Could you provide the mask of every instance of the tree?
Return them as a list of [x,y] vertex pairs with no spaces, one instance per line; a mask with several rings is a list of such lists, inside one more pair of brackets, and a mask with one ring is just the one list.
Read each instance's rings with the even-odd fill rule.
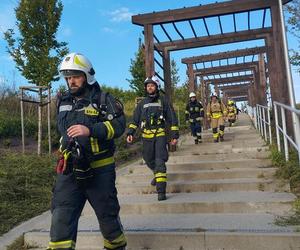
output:
[[36,1],[21,0],[15,11],[17,20],[17,25],[21,37],[17,38],[14,38],[15,33],[13,29],[9,29],[5,34],[5,39],[8,43],[8,51],[16,63],[16,66],[25,78],[29,80],[29,82],[40,86],[47,86],[53,81],[57,81],[59,78],[57,68],[62,59],[68,52],[65,42],[58,42],[55,37],[59,24],[63,7],[61,1],[55,0],[34,0]]
[[178,68],[175,60],[173,58],[171,61],[171,82],[172,88],[174,88],[175,89],[177,85],[180,81],[180,77],[178,73],[179,72],[179,68]]
[[[37,0],[33,1],[25,0],[20,0],[19,4],[15,11],[17,21],[16,24],[20,33],[20,37],[15,38],[15,33],[13,29],[10,29],[5,32],[4,37],[8,44],[7,48],[8,52],[12,57],[16,64],[17,68],[28,81],[38,86],[51,86],[51,82],[59,80],[58,70],[58,66],[62,59],[68,52],[65,42],[58,42],[55,37],[60,22],[63,6],[60,0]],[[38,153],[40,153],[41,145],[41,111],[41,105],[39,105],[39,121],[38,144]],[[42,100],[42,91],[39,91],[39,99]]]
[[138,96],[144,96],[145,91],[144,90],[144,82],[146,77],[145,66],[145,62],[144,49],[141,43],[141,40],[139,40],[139,47],[137,52],[135,55],[135,59],[131,59],[131,64],[129,70],[132,76],[132,79],[127,79],[131,88],[136,92]]
[[[300,0],[295,0],[288,4],[287,6],[287,10],[289,13],[290,14],[287,21],[289,26],[289,32],[295,36],[298,40],[299,44],[300,42],[300,14],[299,10],[300,6]],[[300,66],[300,54],[298,51],[292,50],[291,51],[291,57],[290,55],[291,64],[295,65],[296,66]],[[300,71],[300,69],[297,70]]]

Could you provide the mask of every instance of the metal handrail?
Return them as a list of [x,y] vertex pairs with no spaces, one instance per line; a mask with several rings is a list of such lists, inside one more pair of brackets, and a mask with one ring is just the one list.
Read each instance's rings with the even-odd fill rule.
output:
[[[259,131],[264,140],[269,143],[272,144],[272,137],[270,111],[270,107],[257,104],[256,107],[256,127]],[[268,133],[267,130],[267,126],[268,128]],[[266,115],[267,112],[267,117]]]
[[[294,108],[278,102],[275,101],[273,102],[274,106],[275,120],[276,134],[278,151],[282,152],[281,151],[281,143],[280,139],[282,138],[280,136],[282,133],[284,145],[284,150],[285,160],[288,161],[289,159],[289,147],[288,142],[295,148],[298,153],[299,165],[300,163],[300,141],[299,137],[300,131],[299,124],[300,114],[300,110],[298,110]],[[286,118],[285,112],[286,110],[291,112],[294,117],[295,115],[296,124],[295,139],[291,138],[287,133]],[[279,124],[278,107],[280,107],[280,113],[282,125],[282,127],[281,128]]]

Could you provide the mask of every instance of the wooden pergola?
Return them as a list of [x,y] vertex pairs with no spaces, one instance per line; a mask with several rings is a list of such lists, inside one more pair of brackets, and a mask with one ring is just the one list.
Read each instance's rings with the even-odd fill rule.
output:
[[[264,50],[259,52],[260,54],[266,52],[271,94],[273,100],[278,101],[282,103],[289,104],[288,87],[285,80],[287,75],[286,69],[283,60],[284,56],[283,51],[282,29],[280,23],[280,10],[277,0],[233,0],[225,2],[172,10],[163,11],[137,15],[132,17],[132,23],[144,27],[145,45],[145,64],[147,76],[157,74],[164,83],[166,95],[170,98],[172,89],[171,90],[170,52],[187,49],[254,40],[259,39],[264,40],[265,46],[262,48],[256,48],[256,50]],[[256,11],[260,9],[263,13],[262,23],[260,28],[252,28],[250,20],[252,11]],[[236,15],[239,13],[246,13],[248,18],[248,26],[244,30],[238,31],[236,23]],[[232,16],[234,25],[233,32],[224,32],[221,16]],[[212,35],[205,20],[212,17],[217,18],[220,32]],[[206,36],[198,36],[194,22],[196,20],[200,20],[204,23],[206,31]],[[193,37],[184,37],[178,26],[178,22],[185,22],[188,28],[192,31]],[[159,76],[155,69],[155,64],[158,60],[154,59],[154,51],[162,57],[162,65],[159,64],[163,71],[163,76]],[[154,27],[160,27],[165,34],[168,40],[164,41],[159,41],[154,31]],[[178,35],[182,39],[174,39],[168,32],[166,24],[171,24]],[[271,27],[266,27],[266,12],[270,10],[271,20]],[[292,0],[284,0],[283,4],[290,2]],[[247,50],[251,53],[250,49]]]
[[[212,54],[193,57],[183,58],[181,62],[187,64],[187,72],[189,79],[189,87],[190,91],[195,91],[197,87],[197,76],[203,76],[200,81],[201,85],[223,83],[230,81],[236,82],[250,80],[254,82],[253,92],[254,90],[253,96],[258,96],[257,100],[253,100],[254,104],[258,103],[264,105],[267,103],[266,97],[267,82],[268,72],[266,72],[267,68],[264,54],[266,51],[266,47],[256,47],[254,48],[250,48]],[[205,75],[208,79],[210,74],[213,78],[213,79],[204,80]],[[247,56],[251,58],[250,62],[246,62],[246,58]],[[225,60],[225,65],[221,65],[221,60]],[[194,67],[198,68],[199,63],[202,68],[195,70]],[[218,67],[214,66],[215,62],[218,62],[219,66]],[[238,59],[242,59],[242,63],[238,63]],[[245,75],[239,75],[242,70]],[[251,72],[251,74],[247,74],[247,70]],[[231,73],[233,77],[227,77]],[[237,73],[237,76],[234,76],[233,73]],[[216,92],[218,92],[218,88],[216,86]],[[224,77],[220,74],[225,74],[225,77]],[[230,59],[233,63],[229,63]],[[207,64],[211,66],[207,68]],[[216,75],[220,77],[216,79]]]

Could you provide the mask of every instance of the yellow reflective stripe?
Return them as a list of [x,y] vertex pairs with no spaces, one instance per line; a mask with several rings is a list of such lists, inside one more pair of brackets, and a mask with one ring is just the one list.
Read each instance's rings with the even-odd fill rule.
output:
[[165,132],[162,132],[160,133],[155,134],[157,135],[153,134],[147,134],[143,133],[142,136],[142,137],[147,139],[154,138],[154,136],[158,137],[163,136],[165,136]]
[[129,128],[136,129],[137,129],[137,126],[133,124],[131,124],[130,123]]
[[114,129],[111,124],[110,121],[105,121],[104,124],[107,128],[107,139],[109,140],[113,138],[115,133]]
[[156,172],[155,177],[166,177],[168,175],[165,173],[157,173]]
[[217,119],[221,117],[222,117],[222,113],[213,113],[212,116],[212,118]]
[[70,248],[75,249],[76,242],[72,240],[68,240],[66,241],[51,242],[50,240],[49,244],[49,248],[47,249],[51,248],[49,249],[65,249]]
[[67,151],[67,149],[66,149],[62,152],[65,160],[68,160],[69,156],[70,158],[71,152],[72,151]]
[[127,242],[124,234],[122,232],[122,234],[115,239],[116,240],[110,241],[106,239],[104,239],[104,247],[107,248],[111,249],[115,249],[122,246],[125,246]]
[[143,132],[145,134],[152,134],[164,132],[166,130],[163,128],[160,128],[156,129],[144,129]]
[[213,138],[217,139],[219,135],[218,133],[213,133]]
[[224,135],[224,131],[220,130],[219,133],[220,135]]
[[158,177],[160,178],[156,178],[156,181],[157,183],[162,182],[166,182],[167,180],[167,178],[165,177]]
[[189,120],[192,124],[193,120],[193,119],[189,119]]
[[98,153],[100,151],[98,143],[98,140],[96,138],[90,137],[90,141],[93,154],[94,153]]
[[189,111],[185,111],[185,114],[189,114]]
[[177,126],[171,126],[171,131],[175,131],[179,130],[179,127]]
[[77,55],[74,57],[74,63],[84,68],[87,68],[88,67],[85,63],[81,61]]
[[199,121],[201,120],[201,117],[197,117],[196,120]]
[[97,168],[109,165],[115,162],[114,157],[109,157],[107,158],[98,160],[91,162],[91,167],[93,168]]

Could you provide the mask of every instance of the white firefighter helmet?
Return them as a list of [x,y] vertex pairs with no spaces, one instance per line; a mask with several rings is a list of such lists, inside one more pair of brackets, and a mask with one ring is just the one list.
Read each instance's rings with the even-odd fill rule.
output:
[[196,97],[196,94],[193,92],[192,91],[189,95],[189,98]]
[[91,63],[85,56],[79,53],[77,53],[73,52],[73,53],[68,54],[63,60],[60,66],[59,72],[61,73],[63,77],[65,77],[77,75],[83,72],[84,73],[86,77],[87,83],[91,85],[95,83],[96,81],[95,76],[95,72]]
[[154,75],[155,76],[150,77],[147,77],[144,82],[145,87],[146,87],[148,83],[152,83],[156,84],[158,91],[160,88],[160,82],[158,78]]

